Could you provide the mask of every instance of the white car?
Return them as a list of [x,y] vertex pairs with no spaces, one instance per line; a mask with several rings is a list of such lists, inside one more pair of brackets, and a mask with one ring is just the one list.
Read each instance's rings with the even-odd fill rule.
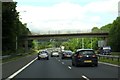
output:
[[51,57],[59,57],[59,52],[55,51],[54,50],[51,54]]
[[42,59],[46,59],[49,60],[49,56],[47,52],[41,51],[43,52],[38,53],[38,60]]

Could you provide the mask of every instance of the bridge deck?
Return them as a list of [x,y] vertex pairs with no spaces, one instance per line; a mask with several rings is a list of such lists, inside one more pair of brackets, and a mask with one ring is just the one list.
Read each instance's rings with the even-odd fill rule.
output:
[[35,35],[30,35],[24,36],[24,38],[31,39],[38,39],[47,38],[45,39],[54,38],[74,38],[87,37],[101,37],[105,38],[109,36],[107,35],[110,33],[74,33],[70,34],[49,34]]

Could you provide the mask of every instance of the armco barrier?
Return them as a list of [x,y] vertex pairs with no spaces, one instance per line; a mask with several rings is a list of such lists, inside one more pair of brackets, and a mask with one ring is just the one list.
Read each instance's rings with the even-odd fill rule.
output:
[[107,55],[105,55],[97,54],[97,55],[99,59],[102,58],[107,59],[111,59],[112,61],[116,59],[117,59],[118,63],[120,60],[120,56]]

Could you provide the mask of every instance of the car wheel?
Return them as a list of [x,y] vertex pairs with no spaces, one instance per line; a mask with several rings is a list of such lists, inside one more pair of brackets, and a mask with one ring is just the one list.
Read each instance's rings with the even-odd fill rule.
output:
[[96,64],[93,65],[97,67],[98,65],[98,64],[97,62]]
[[72,61],[72,66],[76,66],[75,65]]
[[46,59],[49,60],[49,58]]
[[40,60],[40,57],[38,57],[38,60]]
[[77,67],[78,67],[78,64],[77,63],[73,64]]

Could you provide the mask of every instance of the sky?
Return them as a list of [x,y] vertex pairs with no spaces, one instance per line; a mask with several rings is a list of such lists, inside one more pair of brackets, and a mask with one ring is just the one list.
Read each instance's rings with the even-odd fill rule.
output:
[[33,32],[38,32],[51,31],[61,31],[65,30],[87,31],[91,30],[94,27],[99,27],[99,28],[109,23],[111,23],[117,18],[118,14],[118,3],[120,0],[13,0],[17,2],[18,2],[16,10],[21,13],[19,13],[20,17],[20,19],[23,23],[27,23],[27,27]]

